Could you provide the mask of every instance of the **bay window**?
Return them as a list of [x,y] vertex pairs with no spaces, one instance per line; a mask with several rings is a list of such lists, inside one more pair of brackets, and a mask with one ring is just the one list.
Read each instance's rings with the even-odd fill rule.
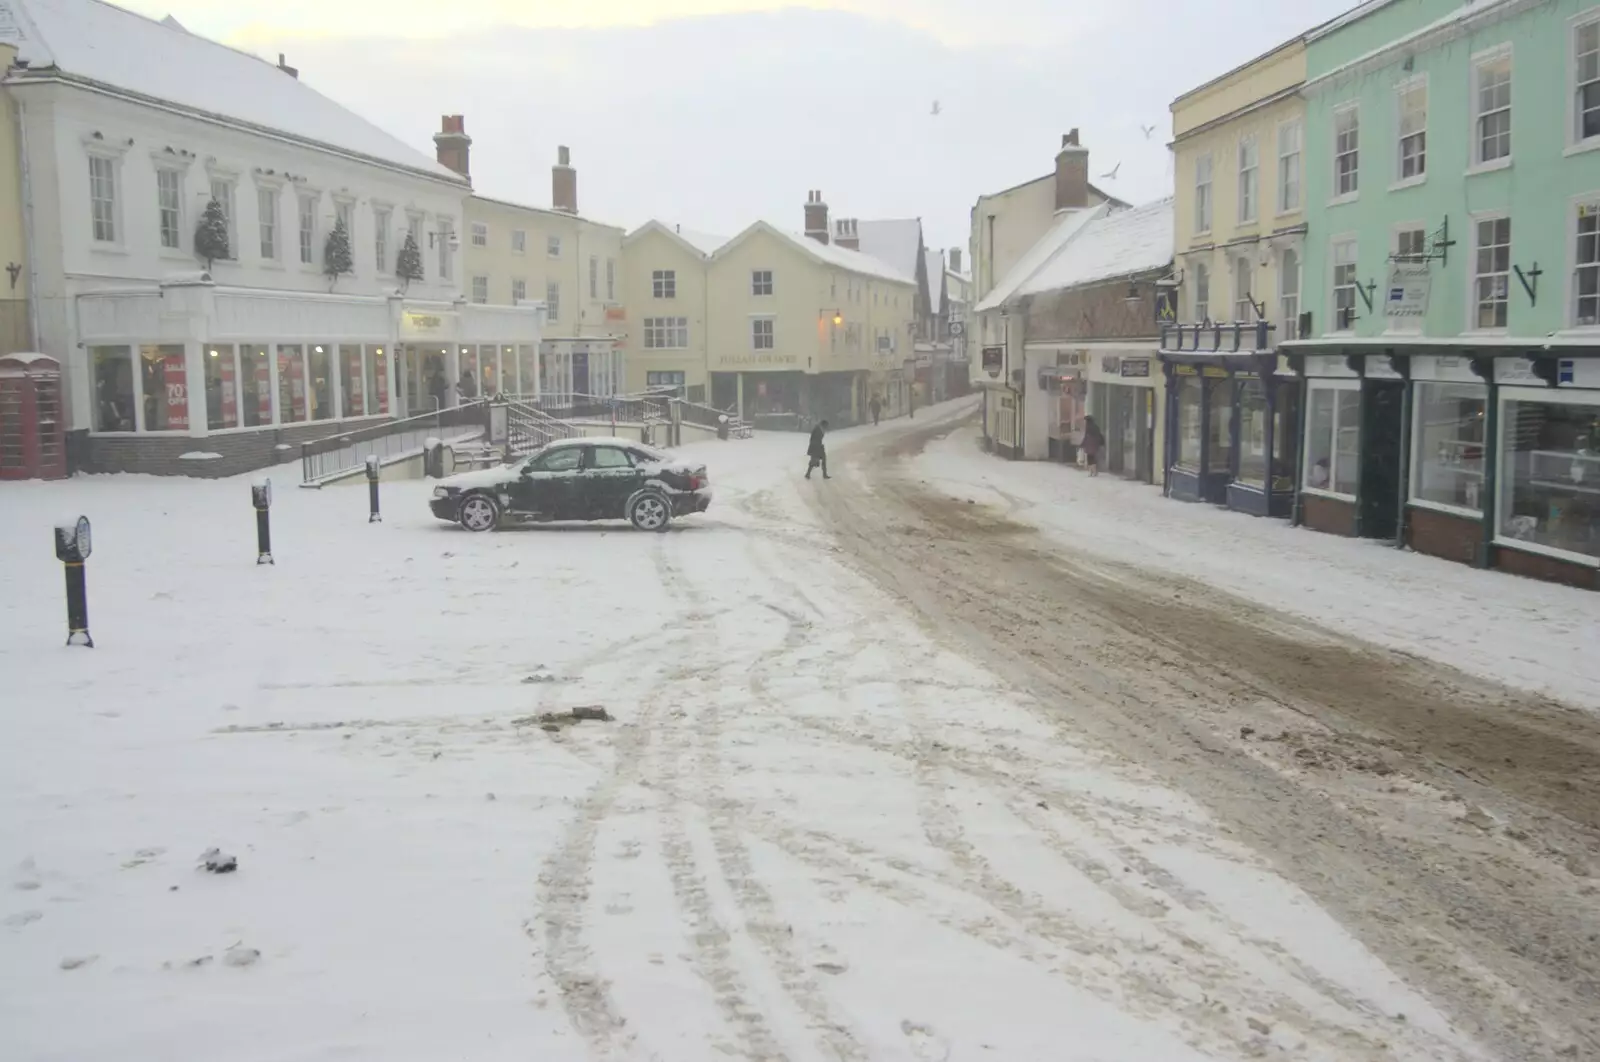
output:
[[1600,561],[1600,393],[1532,388],[1505,388],[1501,393],[1497,537],[1513,543],[1523,543],[1590,562]]
[[1420,383],[1415,384],[1411,500],[1475,514],[1480,513],[1484,504],[1487,387],[1480,383]]
[[1359,473],[1360,395],[1358,381],[1315,380],[1309,383],[1303,483],[1307,490],[1354,500]]

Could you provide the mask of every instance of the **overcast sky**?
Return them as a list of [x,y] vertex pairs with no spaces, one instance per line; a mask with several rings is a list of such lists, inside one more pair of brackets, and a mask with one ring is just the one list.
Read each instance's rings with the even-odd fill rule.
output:
[[[728,236],[758,218],[799,230],[806,190],[820,187],[835,217],[921,217],[931,246],[964,245],[975,198],[1050,172],[1062,132],[1079,126],[1097,185],[1135,204],[1171,193],[1172,171],[1168,150],[1171,99],[1347,8],[1353,0],[1296,0],[1276,5],[1234,0],[824,0],[801,7],[761,0],[453,0],[124,0],[125,5],[158,18],[170,13],[192,30],[271,57],[283,51],[305,81],[429,153],[441,113],[463,113],[471,136],[474,186],[484,194],[547,207],[557,144],[572,147],[582,213],[630,229],[653,217]],[[1099,177],[1120,163],[1116,179]]]

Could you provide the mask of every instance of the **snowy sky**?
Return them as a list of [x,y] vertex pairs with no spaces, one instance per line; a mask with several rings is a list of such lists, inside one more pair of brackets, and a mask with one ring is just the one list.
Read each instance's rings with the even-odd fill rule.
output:
[[174,15],[190,29],[269,56],[283,50],[305,81],[428,151],[441,113],[463,113],[472,136],[474,184],[482,193],[543,206],[549,204],[549,171],[558,143],[572,147],[583,213],[631,228],[653,217],[730,235],[758,217],[798,230],[806,189],[822,188],[835,217],[922,217],[930,246],[964,245],[974,198],[1049,172],[1061,133],[1080,126],[1095,177],[1121,163],[1119,178],[1096,183],[1136,204],[1171,192],[1170,99],[1350,6],[1349,0],[1298,0],[1275,6],[1240,0],[1117,0],[813,0],[803,8],[774,0],[461,0],[445,5],[427,0],[120,0],[148,16]]

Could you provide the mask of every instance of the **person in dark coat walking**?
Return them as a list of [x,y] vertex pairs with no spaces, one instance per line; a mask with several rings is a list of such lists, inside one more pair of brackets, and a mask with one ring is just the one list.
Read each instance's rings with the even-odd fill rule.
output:
[[882,403],[878,395],[874,394],[869,403],[869,407],[873,420],[875,426],[879,425],[882,407]]
[[1105,440],[1104,434],[1092,416],[1085,416],[1084,431],[1081,448],[1085,454],[1090,477],[1098,476],[1099,468],[1099,457],[1104,448]]
[[807,452],[809,460],[805,478],[810,480],[812,472],[820,466],[825,480],[831,478],[827,466],[827,457],[824,442],[824,436],[829,426],[827,421],[823,420],[812,430]]

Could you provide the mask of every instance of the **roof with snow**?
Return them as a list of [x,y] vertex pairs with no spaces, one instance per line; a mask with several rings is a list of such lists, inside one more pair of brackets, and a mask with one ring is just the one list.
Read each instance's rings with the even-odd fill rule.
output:
[[1062,249],[1073,236],[1091,221],[1109,212],[1110,208],[1106,203],[1091,208],[1069,210],[1058,212],[1052,225],[975,306],[974,311],[980,313],[998,308],[1016,294],[1018,288]]
[[715,254],[720,255],[756,231],[764,231],[790,242],[798,249],[824,264],[844,271],[908,285],[916,285],[915,276],[903,274],[890,265],[866,253],[842,248],[832,243],[824,244],[803,234],[782,229],[763,221],[757,221],[719,248]]
[[649,232],[659,232],[680,243],[691,252],[708,258],[724,245],[730,242],[728,238],[705,233],[673,224],[652,219],[626,235],[625,242],[635,241]]
[[85,82],[175,106],[200,116],[288,136],[323,150],[385,164],[464,186],[466,182],[425,152],[412,147],[265,60],[192,33],[180,26],[150,19],[99,0],[0,0],[0,39],[11,39],[31,69],[11,73],[12,82],[55,77]]
[[1174,201],[1171,197],[1136,208],[1109,212],[1090,221],[1065,242],[1060,250],[1017,287],[1016,295],[1024,295],[1068,289],[1093,282],[1123,277],[1165,267],[1172,261],[1174,241]]
[[730,238],[676,226],[674,230],[676,234],[706,255],[709,256],[728,242]]
[[918,257],[923,250],[921,219],[857,220],[856,227],[859,251],[889,265],[906,277],[916,277]]

